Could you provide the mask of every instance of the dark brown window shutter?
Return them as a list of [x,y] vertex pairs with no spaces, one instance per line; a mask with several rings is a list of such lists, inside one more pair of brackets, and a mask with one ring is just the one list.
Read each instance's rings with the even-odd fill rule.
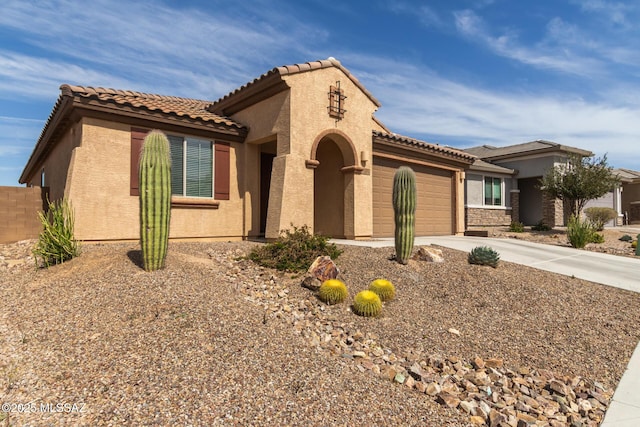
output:
[[145,137],[150,130],[137,128],[131,128],[131,150],[130,173],[130,196],[139,196],[139,161],[143,143]]
[[214,145],[215,149],[214,182],[215,189],[214,190],[214,198],[220,200],[229,200],[230,176],[230,147],[228,143],[222,142],[216,142]]

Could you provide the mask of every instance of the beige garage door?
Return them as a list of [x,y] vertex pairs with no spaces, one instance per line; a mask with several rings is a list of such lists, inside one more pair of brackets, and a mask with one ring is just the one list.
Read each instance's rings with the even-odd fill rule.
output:
[[392,237],[394,233],[394,216],[392,204],[392,197],[393,177],[398,167],[404,165],[411,167],[416,174],[417,191],[416,224],[416,236],[441,235],[453,235],[453,208],[454,192],[453,173],[449,171],[420,165],[404,163],[399,161],[374,156],[372,173],[373,185],[373,233],[375,237]]

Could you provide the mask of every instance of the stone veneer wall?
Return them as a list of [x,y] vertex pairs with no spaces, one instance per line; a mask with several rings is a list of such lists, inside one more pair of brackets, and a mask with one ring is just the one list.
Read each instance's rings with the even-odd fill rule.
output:
[[472,208],[466,208],[466,227],[477,226],[508,226],[511,222],[511,209],[494,209]]
[[565,226],[565,219],[564,205],[561,199],[554,199],[549,196],[544,192],[542,192],[542,203],[543,217],[542,219],[544,224],[551,227],[560,226]]
[[0,199],[2,202],[0,205],[0,243],[10,243],[22,240],[37,238],[42,229],[37,213],[44,209],[45,192],[39,187],[14,187],[6,186],[0,188]]
[[519,200],[520,196],[520,191],[516,189],[510,191],[511,218],[511,222],[520,222],[520,214],[519,216],[520,208]]

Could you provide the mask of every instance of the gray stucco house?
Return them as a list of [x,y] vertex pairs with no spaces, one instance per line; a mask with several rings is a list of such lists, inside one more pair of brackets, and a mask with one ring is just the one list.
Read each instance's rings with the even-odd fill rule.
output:
[[467,228],[482,226],[505,226],[516,220],[528,225],[534,225],[541,222],[552,227],[565,225],[566,213],[561,201],[550,198],[538,188],[538,183],[546,171],[558,165],[565,164],[571,155],[592,156],[593,152],[544,140],[538,140],[504,147],[484,145],[465,149],[466,152],[479,157],[466,173],[465,186],[465,216]]

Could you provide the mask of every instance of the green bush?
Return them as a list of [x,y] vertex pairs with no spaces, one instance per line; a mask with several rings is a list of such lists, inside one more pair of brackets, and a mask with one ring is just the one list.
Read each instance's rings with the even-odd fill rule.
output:
[[567,227],[567,237],[572,247],[577,248],[584,248],[589,243],[593,242],[596,233],[594,227],[590,221],[586,220],[582,220],[578,217],[572,215],[569,219]]
[[471,264],[481,265],[485,265],[497,268],[499,261],[500,257],[497,251],[487,246],[480,246],[472,249],[468,255],[468,262]]
[[524,223],[515,221],[510,223],[509,230],[511,232],[515,232],[520,233],[524,232]]
[[532,231],[550,231],[551,229],[551,227],[547,225],[542,221],[544,220],[540,220],[536,225],[532,226]]
[[79,255],[79,247],[77,242],[74,237],[74,217],[73,210],[70,203],[65,199],[55,202],[49,202],[48,207],[48,213],[38,212],[39,218],[42,225],[43,229],[33,250],[33,254],[37,266],[41,266],[48,267],[56,264],[60,264]]
[[597,231],[602,231],[606,223],[616,218],[617,217],[617,213],[614,209],[606,207],[591,207],[584,210],[586,216],[592,223]]
[[602,234],[598,233],[595,231],[593,231],[590,242],[593,243],[601,244],[605,242],[604,236]]
[[619,240],[625,242],[629,242],[633,241],[633,237],[627,234],[623,235]]
[[249,255],[248,258],[261,265],[270,268],[274,268],[282,271],[295,272],[306,271],[317,257],[327,255],[334,259],[338,258],[342,251],[337,248],[335,244],[328,243],[328,237],[320,235],[314,235],[309,232],[308,226],[297,227],[293,226],[293,230],[284,230],[276,241],[254,248]]

